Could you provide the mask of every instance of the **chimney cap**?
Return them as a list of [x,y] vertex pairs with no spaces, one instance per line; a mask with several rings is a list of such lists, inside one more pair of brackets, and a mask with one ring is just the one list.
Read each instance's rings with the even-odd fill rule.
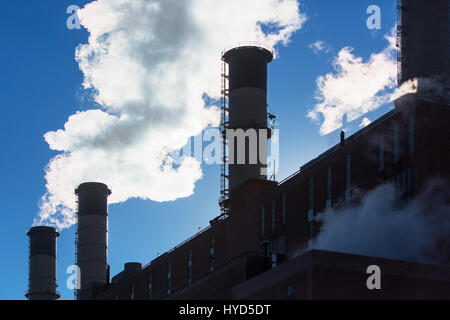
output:
[[48,226],[34,226],[28,230],[26,234],[29,236],[33,235],[31,234],[42,233],[46,233],[44,232],[55,234],[58,238],[60,234],[56,229],[56,228]]
[[106,184],[98,182],[87,182],[79,185],[75,190],[75,194],[79,194],[78,193],[83,191],[95,189],[105,191],[109,196],[112,192],[111,191]]
[[224,61],[228,62],[231,58],[232,55],[245,53],[250,54],[263,54],[265,58],[267,63],[269,63],[273,60],[274,56],[273,52],[267,49],[260,45],[245,44],[241,44],[226,50],[224,52],[222,57]]

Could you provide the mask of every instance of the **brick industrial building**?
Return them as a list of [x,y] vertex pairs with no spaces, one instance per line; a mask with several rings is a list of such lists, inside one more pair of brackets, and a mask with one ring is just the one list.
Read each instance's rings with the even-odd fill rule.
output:
[[[450,182],[450,124],[449,66],[450,52],[449,21],[450,1],[399,0],[399,81],[404,82],[413,78],[436,78],[439,84],[436,88],[430,88],[427,81],[418,79],[418,92],[406,95],[396,101],[394,109],[348,138],[341,134],[341,140],[333,147],[301,167],[300,170],[281,182],[270,181],[260,173],[264,163],[226,164],[222,168],[221,215],[210,222],[210,226],[171,250],[144,266],[138,263],[127,263],[123,271],[110,280],[106,256],[107,244],[107,197],[110,192],[104,184],[89,183],[78,186],[77,193],[79,198],[77,256],[77,263],[81,268],[81,289],[77,293],[78,299],[303,299],[362,299],[450,298],[450,258],[446,265],[431,265],[385,258],[315,250],[311,250],[311,242],[320,231],[320,224],[316,219],[317,215],[329,208],[341,208],[357,203],[361,195],[386,182],[391,182],[396,188],[402,200],[406,202],[421,192],[430,178],[438,177]],[[272,59],[272,53],[260,47],[245,46],[231,49],[224,54],[223,112],[222,129],[271,129],[267,124],[267,71],[267,65]],[[383,290],[368,290],[366,268],[370,265],[379,265],[383,271]],[[416,44],[425,42],[436,49],[426,51],[427,59],[418,59],[417,55],[422,49]],[[430,39],[422,28],[432,29],[436,34]],[[224,137],[224,147],[234,148]],[[268,142],[258,140],[260,148]],[[412,20],[422,23],[412,25]],[[261,153],[268,153],[265,146]],[[249,158],[247,146],[245,158]]]
[[[352,189],[370,190],[380,183],[392,181],[405,199],[419,193],[429,177],[444,177],[450,182],[450,131],[447,126],[450,120],[450,107],[444,104],[418,100],[413,96],[408,96],[397,102],[398,107],[302,167],[300,171],[280,183],[251,179],[239,186],[231,193],[232,211],[228,217],[212,221],[210,227],[161,256],[142,268],[132,270],[127,276],[127,269],[104,290],[104,285],[96,297],[102,299],[256,299],[386,298],[450,298],[450,266],[434,266],[402,261],[312,250],[296,256],[295,252],[302,248],[308,249],[308,241],[313,238],[319,227],[313,217],[328,206],[343,206],[351,199]],[[383,280],[386,285],[381,292],[367,290],[366,285],[366,267],[373,264],[380,265],[384,273]]]

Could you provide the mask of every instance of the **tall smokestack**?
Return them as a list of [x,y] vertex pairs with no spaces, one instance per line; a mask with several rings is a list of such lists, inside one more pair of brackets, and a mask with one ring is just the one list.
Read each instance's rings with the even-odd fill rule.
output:
[[427,78],[435,76],[440,76],[448,79],[450,72],[450,24],[449,20],[450,10],[450,0],[397,0],[399,17],[398,28],[399,44],[401,48],[401,54],[399,58],[399,65],[401,72],[399,79],[401,83],[414,78]]
[[57,288],[56,279],[56,239],[59,235],[55,228],[43,226],[38,226],[30,229],[27,233],[29,239],[29,287],[27,293],[24,295],[30,300],[57,300],[60,296],[56,289]]
[[107,244],[107,228],[108,224],[107,197],[112,193],[105,184],[99,183],[83,183],[75,191],[78,197],[78,205],[77,252],[77,265],[80,271],[80,287],[77,292],[77,299],[92,299],[95,290],[94,287],[98,286],[103,287],[108,283]]
[[[239,148],[239,138],[234,138],[234,141],[228,141],[231,163],[228,168],[229,174],[229,189],[232,190],[240,184],[251,178],[266,179],[267,144],[267,140],[270,133],[263,136],[259,134],[261,129],[268,130],[267,121],[267,64],[271,62],[273,58],[273,54],[269,50],[255,46],[244,46],[234,48],[225,52],[222,58],[228,65],[228,82],[229,88],[227,91],[229,104],[228,113],[228,123],[225,125],[225,129],[232,129],[236,130],[241,129],[245,131],[252,129],[256,132],[256,139],[254,147],[250,146],[251,134],[244,141],[240,141],[245,144],[244,164],[237,161],[242,154],[243,148]],[[240,155],[238,148],[242,150]],[[254,160],[256,156],[256,163]]]

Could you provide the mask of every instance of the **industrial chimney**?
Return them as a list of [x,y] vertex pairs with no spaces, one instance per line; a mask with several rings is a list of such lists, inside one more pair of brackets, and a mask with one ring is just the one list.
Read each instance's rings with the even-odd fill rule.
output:
[[437,76],[448,82],[448,78],[450,73],[450,0],[398,0],[398,44],[400,45],[399,68],[401,72],[399,76],[399,82],[401,83],[414,78],[428,78],[433,76]]
[[76,260],[80,273],[80,287],[77,291],[77,299],[81,300],[86,299],[92,299],[95,294],[96,288],[103,288],[108,282],[107,245],[107,228],[108,224],[107,197],[112,193],[105,184],[99,183],[82,183],[75,191],[78,197],[78,224],[76,246]]
[[[240,46],[227,51],[223,55],[222,60],[228,64],[228,88],[224,90],[228,98],[228,120],[224,125],[227,135],[227,141],[229,148],[228,184],[231,191],[249,178],[266,179],[267,143],[270,133],[267,123],[267,64],[271,62],[273,58],[272,52],[264,48],[256,46]],[[238,137],[239,128],[246,132],[244,140]],[[231,140],[228,134],[231,128],[235,135]],[[240,144],[246,148],[239,148]],[[238,158],[244,159],[243,163]],[[251,133],[256,132],[256,136]],[[253,139],[253,145],[250,144]]]
[[27,233],[29,239],[29,287],[27,293],[24,295],[30,300],[57,300],[60,296],[57,290],[56,277],[56,239],[59,235],[55,228],[43,226],[38,226],[30,229]]

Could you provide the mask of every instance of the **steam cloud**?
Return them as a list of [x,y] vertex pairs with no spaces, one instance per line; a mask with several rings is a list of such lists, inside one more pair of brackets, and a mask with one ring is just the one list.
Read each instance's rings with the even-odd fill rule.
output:
[[361,127],[361,129],[371,124],[372,121],[369,118],[365,117],[364,117],[361,122],[359,126],[360,129]]
[[317,103],[307,116],[316,122],[322,121],[320,129],[320,135],[326,135],[342,127],[345,115],[347,122],[353,121],[365,114],[408,93],[415,93],[415,88],[410,81],[397,88],[397,70],[395,29],[392,29],[392,34],[384,36],[389,44],[385,49],[378,53],[374,53],[367,62],[352,53],[353,48],[349,47],[342,48],[333,62],[334,72],[321,76],[317,80],[317,92],[316,97]]
[[330,48],[322,41],[317,41],[313,43],[312,43],[308,46],[313,52],[313,53],[317,55],[322,52],[327,53],[329,52]]
[[440,180],[432,180],[421,194],[416,197],[404,206],[400,206],[394,186],[390,185],[383,185],[368,193],[358,206],[341,210],[329,210],[318,216],[319,220],[322,224],[321,232],[314,242],[313,247],[318,249],[389,258],[436,264],[450,264],[450,253],[448,249],[450,245],[450,205],[448,195],[449,185]]
[[114,190],[109,203],[119,203],[131,198],[149,199],[161,202],[189,196],[193,193],[195,182],[202,177],[201,165],[193,157],[185,157],[179,166],[174,165],[170,153],[183,147],[190,137],[198,134],[209,125],[218,125],[219,113],[217,107],[205,105],[204,93],[211,98],[218,98],[220,93],[220,54],[224,47],[245,41],[256,41],[270,48],[280,43],[287,45],[292,34],[302,26],[306,18],[299,10],[299,3],[295,0],[232,0],[222,1],[200,0],[98,0],[86,5],[79,13],[81,24],[89,31],[89,41],[77,48],[75,57],[84,76],[84,87],[94,93],[94,98],[101,108],[82,111],[70,116],[63,129],[46,133],[44,137],[51,149],[62,152],[47,163],[45,179],[47,190],[40,203],[40,212],[34,224],[50,224],[62,229],[75,223],[75,201],[73,191],[78,184],[88,181],[99,181],[107,184]]

